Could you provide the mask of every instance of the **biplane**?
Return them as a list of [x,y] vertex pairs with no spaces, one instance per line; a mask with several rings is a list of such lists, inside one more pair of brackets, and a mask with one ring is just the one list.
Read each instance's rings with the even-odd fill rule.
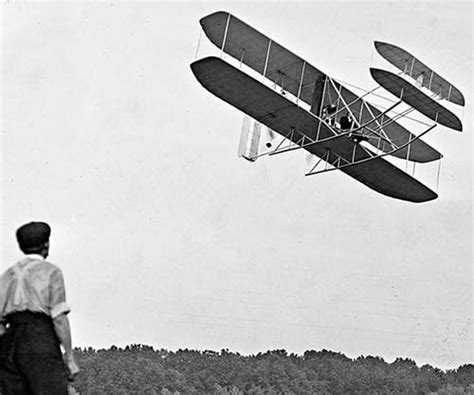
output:
[[[373,78],[380,86],[397,98],[389,108],[383,109],[367,101],[365,95],[358,96],[340,83],[279,44],[229,13],[220,11],[201,18],[200,23],[206,36],[221,52],[239,62],[239,68],[219,57],[213,55],[191,63],[192,72],[203,87],[216,96],[246,114],[239,150],[240,156],[252,161],[263,155],[274,155],[301,149],[317,157],[317,162],[305,175],[310,175],[339,170],[378,192],[390,197],[412,202],[426,202],[437,198],[437,193],[386,159],[391,156],[413,163],[427,163],[441,160],[442,155],[420,138],[439,125],[462,132],[462,124],[458,117],[438,102],[444,99],[463,107],[465,99],[458,89],[408,52],[389,43],[375,42],[376,51],[401,72],[396,74],[380,69],[369,69]],[[413,134],[397,121],[415,110],[431,121],[421,133]],[[266,152],[260,152],[259,142],[263,127],[282,136],[279,144],[266,143]],[[389,114],[402,103],[410,108],[394,115]],[[242,64],[258,75],[258,80],[242,70]]]

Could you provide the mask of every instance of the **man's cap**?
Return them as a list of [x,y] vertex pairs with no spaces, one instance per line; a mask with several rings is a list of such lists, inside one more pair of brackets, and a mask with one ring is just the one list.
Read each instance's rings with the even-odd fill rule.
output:
[[21,248],[32,248],[41,246],[49,241],[51,230],[50,226],[46,223],[42,222],[31,222],[21,226],[17,231],[16,234],[18,242]]

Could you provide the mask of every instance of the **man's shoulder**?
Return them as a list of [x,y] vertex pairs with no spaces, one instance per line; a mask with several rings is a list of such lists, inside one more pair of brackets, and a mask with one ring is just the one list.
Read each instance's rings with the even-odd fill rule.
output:
[[4,279],[10,277],[14,272],[14,268],[16,265],[16,264],[9,267],[2,273],[1,278]]
[[[61,269],[56,265],[46,260],[36,261],[32,267],[31,265],[29,270],[31,270],[34,272],[40,271],[44,274],[50,275],[54,273],[62,275]],[[11,279],[17,273],[19,266],[24,268],[24,260],[21,260],[8,268],[4,271],[0,277],[3,280]]]
[[61,269],[56,265],[46,260],[42,261],[41,261],[39,265],[41,265],[43,269],[50,271],[51,273],[54,272],[60,272],[61,274]]

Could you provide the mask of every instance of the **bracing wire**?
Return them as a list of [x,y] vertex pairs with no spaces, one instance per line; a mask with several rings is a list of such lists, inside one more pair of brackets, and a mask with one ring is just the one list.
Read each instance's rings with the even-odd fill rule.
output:
[[[430,126],[432,125],[428,123],[412,117],[406,116],[406,111],[402,112],[403,113],[393,111],[393,114],[397,117],[402,117],[418,123],[425,126]],[[381,106],[375,103],[367,101],[367,103],[379,109],[380,110],[381,109],[385,110],[387,108],[383,108],[383,106]]]
[[439,184],[440,180],[441,166],[441,158],[438,162],[437,180],[436,183],[436,192],[439,193]]
[[372,93],[373,96],[383,99],[389,102],[394,103],[396,102],[396,100],[390,99],[382,95],[377,94],[371,92],[375,89],[369,91],[369,90],[360,87],[350,83],[346,81],[341,80],[334,78],[334,80],[341,84],[346,85],[364,92],[367,93]]
[[195,53],[194,60],[196,60],[198,56],[200,48],[202,35],[203,30],[201,27],[200,31],[197,45]]

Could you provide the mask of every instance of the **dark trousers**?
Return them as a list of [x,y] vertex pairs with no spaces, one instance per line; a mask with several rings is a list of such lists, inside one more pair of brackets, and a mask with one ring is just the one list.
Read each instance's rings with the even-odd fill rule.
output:
[[17,312],[7,316],[7,331],[0,339],[0,391],[2,395],[67,395],[67,391],[67,370],[63,360],[59,341],[55,332],[53,323],[51,318],[45,314],[28,312]]

